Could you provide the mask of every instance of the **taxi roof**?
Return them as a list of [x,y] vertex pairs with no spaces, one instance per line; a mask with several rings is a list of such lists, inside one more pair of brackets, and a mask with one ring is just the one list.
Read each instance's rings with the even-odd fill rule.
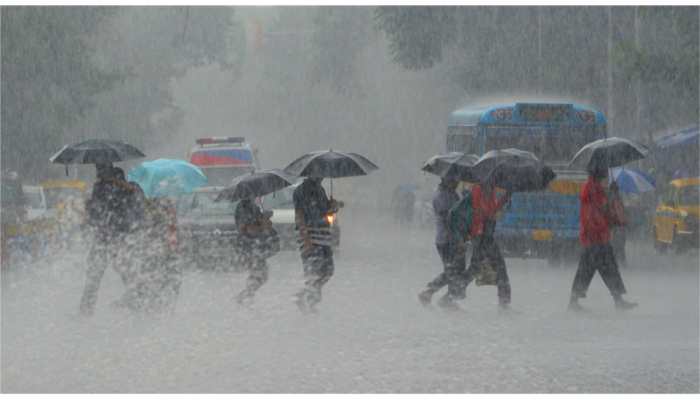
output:
[[87,182],[80,180],[47,180],[40,183],[40,187],[41,186],[47,189],[60,188],[72,188],[79,189],[84,191],[87,187]]
[[691,178],[682,178],[676,179],[671,181],[670,184],[677,187],[683,187],[687,186],[700,185],[700,177],[695,177]]

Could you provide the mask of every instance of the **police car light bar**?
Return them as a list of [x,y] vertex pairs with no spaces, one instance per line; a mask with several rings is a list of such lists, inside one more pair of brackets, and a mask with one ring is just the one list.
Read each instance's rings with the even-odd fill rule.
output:
[[199,145],[213,144],[224,143],[243,143],[246,139],[243,137],[211,137],[207,138],[202,138],[196,139],[196,143]]

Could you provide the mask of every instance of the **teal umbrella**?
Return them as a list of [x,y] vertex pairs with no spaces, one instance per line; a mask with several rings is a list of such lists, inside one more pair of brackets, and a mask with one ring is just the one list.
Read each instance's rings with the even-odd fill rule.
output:
[[151,161],[143,162],[138,166],[130,170],[128,174],[128,180],[137,183],[142,189],[145,195],[150,198],[155,197],[174,196],[186,193],[190,193],[195,189],[207,184],[207,178],[200,168],[183,160],[173,159],[159,159]]

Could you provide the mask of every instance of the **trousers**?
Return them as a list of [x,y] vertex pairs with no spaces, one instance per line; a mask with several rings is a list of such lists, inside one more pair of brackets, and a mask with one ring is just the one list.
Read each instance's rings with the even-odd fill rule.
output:
[[334,264],[332,250],[330,246],[312,245],[310,250],[302,253],[301,255],[304,273],[305,286],[297,296],[304,296],[308,305],[312,306],[320,302],[322,297],[322,288],[330,279],[334,272]]
[[460,247],[458,243],[449,242],[447,243],[436,243],[436,247],[443,265],[443,271],[427,285],[429,291],[433,293],[439,291],[443,286],[448,286],[448,294],[455,299],[463,299],[465,295],[466,284],[465,280],[466,260],[466,255],[464,250]]
[[626,289],[622,280],[612,247],[609,243],[604,244],[595,244],[584,248],[579,263],[572,287],[572,298],[586,298],[586,293],[596,271],[598,271],[605,284],[614,298],[626,293]]
[[481,265],[488,260],[496,269],[496,277],[497,293],[500,304],[510,304],[511,300],[511,288],[505,262],[495,238],[490,234],[483,234],[472,239],[473,247],[474,245],[469,267],[465,273],[465,287],[469,285],[480,271]]

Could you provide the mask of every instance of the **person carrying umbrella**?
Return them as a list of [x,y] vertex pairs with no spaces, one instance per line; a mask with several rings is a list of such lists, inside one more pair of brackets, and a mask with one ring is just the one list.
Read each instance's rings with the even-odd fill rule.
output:
[[613,137],[592,142],[581,148],[573,158],[570,165],[583,165],[590,175],[579,196],[580,202],[580,229],[579,238],[583,248],[572,286],[569,307],[573,311],[582,311],[583,309],[579,303],[579,298],[585,298],[587,290],[596,271],[598,271],[614,300],[616,308],[626,310],[636,307],[637,303],[627,301],[622,297],[626,292],[611,243],[610,227],[620,223],[618,215],[613,211],[613,205],[603,186],[607,183],[609,168],[620,166],[647,156],[648,150],[645,146],[623,138]]
[[257,290],[268,281],[269,270],[264,251],[268,237],[275,234],[270,218],[272,212],[263,212],[255,202],[253,197],[248,197],[241,200],[238,204],[235,211],[235,219],[239,234],[239,246],[244,265],[249,273],[246,283],[246,287],[236,296],[236,301],[240,304],[244,304],[252,300]]
[[494,179],[489,178],[483,182],[473,185],[471,193],[472,197],[473,217],[470,233],[473,246],[472,255],[469,266],[465,274],[464,283],[465,287],[469,285],[479,271],[483,263],[487,261],[492,263],[496,271],[496,281],[499,306],[503,309],[507,309],[511,301],[511,288],[504,258],[494,237],[497,215],[503,207],[510,200],[511,192],[507,191],[500,197],[496,196],[496,188]]
[[[513,192],[536,191],[543,190],[557,176],[550,167],[541,162],[533,153],[517,149],[492,150],[481,156],[472,169],[474,184],[471,191],[473,212],[470,234],[473,249],[469,267],[465,273],[465,287],[469,285],[480,272],[484,263],[489,262],[495,269],[497,291],[499,306],[503,311],[509,309],[511,301],[511,288],[505,262],[497,242],[494,237],[497,215],[509,201]],[[505,193],[500,197],[496,195],[497,187],[504,189]]]
[[427,288],[421,292],[418,297],[421,304],[425,306],[429,305],[433,294],[443,287],[448,285],[448,292],[440,298],[438,305],[443,308],[453,310],[457,308],[456,300],[464,299],[465,295],[464,275],[466,267],[466,245],[463,239],[456,236],[448,227],[449,210],[461,199],[456,191],[459,181],[455,176],[448,176],[442,178],[434,195],[432,203],[436,222],[436,231],[435,244],[444,268],[443,272],[427,284]]
[[293,196],[296,226],[300,234],[301,244],[300,248],[306,286],[296,296],[296,304],[303,313],[315,311],[315,307],[321,300],[321,290],[334,273],[333,253],[331,247],[331,237],[330,224],[326,217],[330,214],[338,211],[339,202],[328,197],[321,183],[324,177],[335,178],[365,175],[379,167],[359,154],[329,150],[312,152],[302,156],[288,165],[285,170],[288,174],[307,177],[294,191]]
[[608,170],[606,166],[592,168],[589,172],[589,177],[582,190],[580,196],[581,209],[580,214],[580,232],[579,236],[583,249],[572,287],[569,305],[569,309],[573,311],[582,311],[583,307],[578,302],[580,298],[585,298],[587,290],[596,271],[600,273],[601,277],[608,288],[618,309],[630,309],[636,307],[637,303],[625,301],[622,296],[626,291],[615,257],[614,251],[610,243],[611,238],[610,227],[617,222],[607,195],[603,186],[608,177]]
[[243,264],[249,272],[245,287],[236,297],[236,301],[242,305],[249,303],[253,298],[256,292],[268,279],[268,267],[266,259],[279,251],[279,236],[273,227],[270,219],[272,215],[271,211],[264,212],[254,201],[254,197],[263,196],[284,188],[294,183],[296,178],[278,169],[271,169],[258,171],[236,178],[231,186],[222,191],[215,200],[239,201],[235,211],[235,219],[238,230],[238,249],[242,257]]
[[330,244],[330,225],[326,218],[327,215],[338,211],[338,203],[334,200],[329,199],[321,183],[323,178],[319,177],[308,177],[294,190],[293,197],[295,212],[295,221],[302,240],[301,249],[301,256],[304,269],[305,285],[304,289],[297,293],[297,305],[302,312],[313,311],[316,304],[320,302],[322,297],[322,288],[328,281],[334,273],[333,253]]
[[97,295],[102,278],[106,269],[110,266],[118,273],[126,286],[129,282],[129,264],[127,259],[128,255],[122,253],[126,246],[126,235],[132,231],[135,224],[142,218],[142,213],[138,213],[138,194],[132,185],[125,180],[124,172],[121,168],[108,166],[99,166],[97,170],[97,180],[93,187],[92,197],[87,201],[88,224],[95,228],[94,242],[88,255],[88,268],[86,274],[86,281],[80,305],[80,312],[85,315],[92,315],[97,301]]

